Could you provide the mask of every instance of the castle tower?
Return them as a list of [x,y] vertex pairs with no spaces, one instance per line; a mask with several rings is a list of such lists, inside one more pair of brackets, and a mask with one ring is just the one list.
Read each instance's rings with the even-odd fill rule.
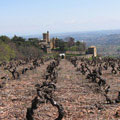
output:
[[46,43],[47,41],[47,34],[45,33],[43,33],[43,39]]
[[43,33],[43,40],[47,42],[45,43],[49,43],[50,42],[49,31],[46,32],[48,33]]
[[50,42],[49,30],[48,32],[47,30],[47,42]]

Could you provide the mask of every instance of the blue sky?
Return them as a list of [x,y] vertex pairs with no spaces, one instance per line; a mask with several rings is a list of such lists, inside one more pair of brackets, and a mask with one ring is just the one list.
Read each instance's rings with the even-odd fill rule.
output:
[[105,30],[114,29],[120,29],[120,0],[0,0],[0,16],[1,14],[0,21],[0,34],[13,35],[15,34],[20,35],[40,34],[48,30],[52,33],[74,32],[83,31]]

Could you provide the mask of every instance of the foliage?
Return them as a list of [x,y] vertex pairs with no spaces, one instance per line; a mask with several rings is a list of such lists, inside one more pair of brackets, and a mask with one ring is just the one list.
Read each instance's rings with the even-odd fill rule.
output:
[[59,51],[65,52],[66,51],[85,51],[86,49],[86,44],[82,42],[78,41],[76,42],[73,40],[75,39],[70,37],[69,40],[67,37],[68,42],[58,39],[60,40],[57,40],[55,47],[56,46],[57,47],[56,50]]
[[61,52],[65,51],[65,42],[64,41],[59,39],[58,41],[57,39],[55,46],[57,47],[56,50],[59,51],[63,51]]
[[6,36],[0,36],[0,41],[2,42],[9,43],[10,42],[10,38]]
[[67,45],[69,48],[75,45],[75,43],[74,38],[70,37],[68,37],[67,40],[68,40]]
[[39,40],[36,38],[29,38],[27,41],[25,38],[21,37],[19,37],[15,35],[14,37],[10,39],[9,37],[5,36],[0,36],[0,61],[8,61],[12,58],[23,58],[31,56],[34,57],[39,57],[43,55],[43,52],[39,45]]
[[66,54],[66,56],[72,56],[70,57],[77,56],[82,56],[79,54]]
[[0,42],[0,61],[8,61],[12,58],[15,58],[15,52],[9,45],[4,43],[5,42]]
[[78,51],[78,47],[77,46],[73,46],[68,50],[73,51]]

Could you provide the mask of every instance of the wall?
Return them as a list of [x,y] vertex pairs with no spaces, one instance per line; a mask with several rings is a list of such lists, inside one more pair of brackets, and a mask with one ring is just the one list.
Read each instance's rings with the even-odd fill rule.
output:
[[81,54],[81,55],[85,54],[85,51],[66,51],[66,54]]

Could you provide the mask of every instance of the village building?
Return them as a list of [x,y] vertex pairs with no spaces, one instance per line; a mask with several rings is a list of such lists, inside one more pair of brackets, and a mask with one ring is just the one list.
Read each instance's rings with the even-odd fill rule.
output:
[[92,57],[97,57],[97,50],[96,46],[90,46],[87,51],[87,54],[92,54],[94,56]]
[[39,43],[41,47],[44,51],[48,53],[52,53],[52,49],[53,50],[57,47],[55,45],[57,40],[59,39],[56,38],[50,39],[49,31],[46,32],[48,33],[43,33],[43,39],[39,41],[41,42]]
[[[50,39],[50,35],[48,30],[47,33],[43,33],[43,38],[44,39],[40,40],[39,44],[43,50],[47,53],[54,53],[56,48],[56,43],[58,39],[56,38],[54,38]],[[96,46],[90,46],[87,50],[83,51],[67,51],[64,53],[69,54],[73,54],[77,55],[78,53],[78,55],[91,57],[91,56],[93,57],[97,57],[97,51]]]

